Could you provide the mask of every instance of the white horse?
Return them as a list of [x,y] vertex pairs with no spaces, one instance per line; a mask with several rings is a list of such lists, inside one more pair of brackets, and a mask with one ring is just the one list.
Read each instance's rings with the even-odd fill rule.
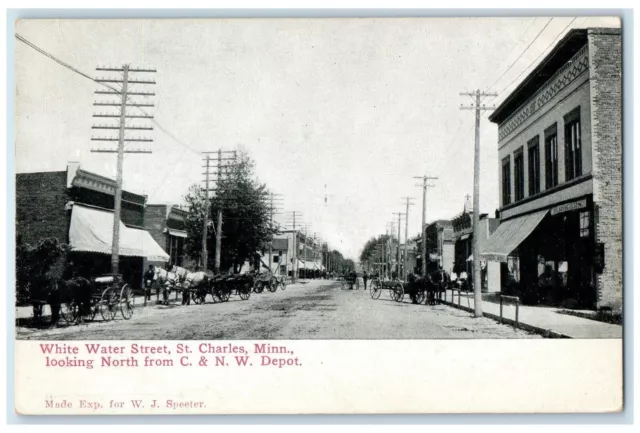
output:
[[161,267],[155,266],[154,269],[154,281],[162,287],[163,293],[163,303],[168,304],[169,300],[169,296],[171,289],[179,284],[179,279],[178,275],[174,272],[169,272]]
[[183,291],[183,299],[182,303],[189,305],[190,303],[190,292],[193,291],[195,295],[195,300],[201,300],[203,303],[208,291],[208,284],[209,278],[206,272],[202,271],[195,272],[191,272],[184,268],[173,265],[172,271],[177,275],[178,281]]

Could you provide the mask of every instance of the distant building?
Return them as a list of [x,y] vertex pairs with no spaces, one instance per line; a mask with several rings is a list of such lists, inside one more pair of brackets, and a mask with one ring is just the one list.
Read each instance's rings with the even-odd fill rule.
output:
[[187,211],[175,205],[159,204],[148,204],[146,207],[144,224],[145,228],[159,245],[163,246],[165,250],[169,255],[171,264],[183,267],[192,265],[186,257],[184,246],[187,236],[186,225]]
[[454,266],[454,249],[453,226],[450,220],[438,220],[427,225],[425,229],[426,246],[427,256],[430,261],[437,261],[438,265],[443,267],[441,268],[451,274]]
[[489,260],[503,263],[503,273],[515,282],[537,302],[589,308],[604,307],[620,308],[622,304],[622,233],[621,40],[621,29],[590,28],[571,30],[488,118],[498,125],[498,140],[500,188],[500,226],[486,245],[482,255]]
[[[51,237],[71,246],[71,252],[68,259],[73,262],[77,274],[88,278],[111,272],[111,258],[114,209],[116,184],[114,180],[81,169],[79,163],[69,163],[66,171],[30,173],[20,173],[16,175],[16,233],[18,241],[33,245]],[[121,204],[119,271],[125,280],[135,288],[141,287],[144,258],[164,263],[170,258],[144,228],[146,196],[123,190]]]
[[[459,275],[463,272],[466,272],[471,283],[473,279],[473,241],[474,237],[473,228],[473,214],[471,202],[467,199],[462,213],[452,219],[452,223],[454,246],[454,259],[453,272]],[[500,266],[496,263],[481,260],[481,268],[482,292],[501,292],[501,283]],[[481,252],[482,247],[497,228],[499,224],[498,220],[494,218],[488,218],[488,214],[480,214],[478,232]]]
[[260,264],[261,269],[265,270],[269,269],[269,250],[271,247],[271,269],[274,273],[291,277],[305,278],[318,275],[322,272],[326,270],[326,252],[322,244],[298,230],[286,230],[278,234],[274,235],[272,241],[264,246],[260,260]]

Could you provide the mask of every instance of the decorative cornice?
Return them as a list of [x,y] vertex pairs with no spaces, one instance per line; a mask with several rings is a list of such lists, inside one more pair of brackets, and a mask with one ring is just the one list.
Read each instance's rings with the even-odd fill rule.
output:
[[579,77],[583,72],[587,71],[589,67],[588,46],[585,45],[547,81],[547,83],[543,86],[517,110],[499,126],[499,132],[498,137],[500,142],[506,138],[531,116],[545,105],[556,95]]

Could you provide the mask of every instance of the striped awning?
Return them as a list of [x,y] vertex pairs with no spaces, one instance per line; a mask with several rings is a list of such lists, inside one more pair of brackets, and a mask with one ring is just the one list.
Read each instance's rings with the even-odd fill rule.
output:
[[[78,251],[111,254],[112,246],[114,216],[113,212],[80,205],[76,203],[73,205],[69,233],[70,246],[72,251]],[[157,243],[145,229],[128,228],[120,221],[119,226],[120,243],[119,248],[119,255],[124,256],[144,257],[151,261],[160,261],[165,262],[169,261],[169,256]]]
[[547,214],[549,210],[544,210],[511,219],[500,224],[491,237],[481,243],[480,248],[481,254],[481,258],[490,261],[506,262],[508,257],[533,231]]
[[172,236],[183,238],[187,238],[188,236],[186,231],[182,230],[167,228],[166,230],[165,228],[165,233],[167,233]]

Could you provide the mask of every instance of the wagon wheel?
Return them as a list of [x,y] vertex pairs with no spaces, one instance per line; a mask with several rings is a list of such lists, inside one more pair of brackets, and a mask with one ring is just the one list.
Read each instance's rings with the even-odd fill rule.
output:
[[402,301],[404,297],[404,289],[401,283],[398,283],[393,287],[394,297],[393,299],[397,302],[402,302]]
[[263,292],[264,290],[264,285],[262,281],[258,280],[256,280],[253,290],[254,292],[259,294]]
[[238,289],[238,294],[242,300],[248,300],[251,294],[251,288],[246,286]]
[[382,289],[379,281],[374,279],[371,283],[370,290],[370,294],[373,299],[379,299],[380,295],[381,295]]
[[[389,296],[391,300],[396,300],[396,295],[395,288],[396,287],[387,285],[388,293],[389,291]],[[384,288],[384,283],[383,286]]]
[[65,302],[60,305],[60,316],[68,323],[66,324],[71,324],[75,323],[78,317],[78,309],[75,303],[71,302]]
[[267,287],[268,290],[273,293],[274,292],[277,290],[278,286],[278,282],[276,278],[274,277],[273,277],[269,280],[269,284]]
[[125,284],[122,288],[120,293],[120,297],[119,301],[121,313],[124,319],[128,320],[132,317],[134,310],[134,304],[135,302],[132,290],[128,284]]
[[287,284],[285,279],[283,278],[280,282],[279,284],[281,288],[282,291],[286,290],[286,288]]
[[343,290],[347,290],[348,288],[348,284],[346,280],[341,280],[341,289]]
[[232,290],[224,289],[220,292],[222,302],[226,302],[230,299],[231,291]]
[[117,307],[116,294],[113,288],[109,287],[103,291],[101,298],[99,302],[99,308],[101,316],[104,321],[109,321],[114,319],[116,315],[117,311]]

